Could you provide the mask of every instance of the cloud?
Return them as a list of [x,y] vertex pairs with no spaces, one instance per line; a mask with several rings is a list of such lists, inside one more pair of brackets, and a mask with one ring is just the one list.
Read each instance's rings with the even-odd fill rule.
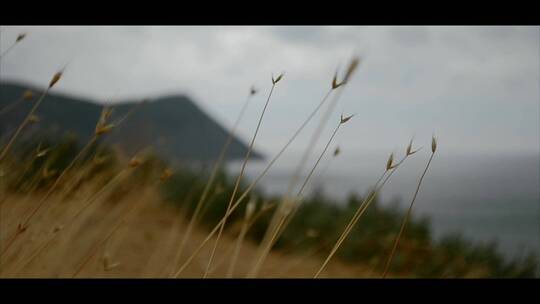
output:
[[[285,70],[285,77],[276,91],[257,144],[263,149],[275,151],[280,148],[327,91],[337,66],[342,70],[353,53],[358,53],[364,58],[357,74],[345,91],[335,113],[358,113],[353,124],[344,129],[340,137],[353,150],[373,149],[388,150],[406,143],[411,135],[428,140],[432,132],[438,132],[443,146],[453,151],[540,152],[539,63],[539,27],[4,27],[0,39],[2,50],[11,43],[20,31],[28,32],[27,38],[2,60],[0,78],[25,80],[35,84],[46,84],[55,71],[69,63],[65,78],[59,84],[57,90],[93,98],[101,102],[112,102],[126,98],[142,98],[171,93],[187,93],[222,123],[231,126],[251,84],[260,89],[260,94],[248,111],[248,117],[257,117],[270,85],[270,76]],[[257,119],[246,119],[241,126],[241,135],[248,138]],[[294,147],[299,150],[308,140],[306,135]],[[312,125],[305,134],[313,131]]]

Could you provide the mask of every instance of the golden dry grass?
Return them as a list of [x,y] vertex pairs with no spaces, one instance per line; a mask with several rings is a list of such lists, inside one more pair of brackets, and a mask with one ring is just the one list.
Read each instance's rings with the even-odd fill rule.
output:
[[[75,277],[105,278],[110,277],[144,277],[148,278],[167,277],[172,268],[172,262],[180,244],[188,223],[177,210],[161,201],[155,190],[150,187],[122,197],[118,200],[110,199],[102,199],[95,202],[81,217],[71,225],[64,225],[81,208],[84,201],[95,190],[89,187],[77,192],[77,195],[63,201],[56,201],[51,206],[36,216],[36,220],[2,257],[1,264],[1,277],[54,278],[71,278],[87,258],[89,260]],[[311,278],[322,262],[321,258],[309,252],[294,254],[276,251],[272,251],[261,268],[260,277],[276,277]],[[29,199],[20,196],[10,195],[1,206],[1,240],[3,245],[7,237],[15,232],[21,215],[39,199],[39,195]],[[226,277],[236,242],[235,228],[223,235],[222,241],[216,251],[214,263],[209,272],[208,277]],[[365,277],[369,275],[369,268],[347,265],[337,261],[330,265],[321,277]],[[245,277],[254,261],[257,246],[247,239],[242,246],[234,273],[236,277]],[[211,246],[206,246],[190,265],[182,273],[181,277],[199,278],[203,275],[210,256]],[[196,228],[186,246],[181,262],[195,249],[206,236],[208,232],[200,228]],[[51,237],[52,233],[58,233],[57,237],[29,263],[30,258]],[[104,242],[105,238],[114,231],[111,237]],[[134,210],[129,217],[129,209]]]

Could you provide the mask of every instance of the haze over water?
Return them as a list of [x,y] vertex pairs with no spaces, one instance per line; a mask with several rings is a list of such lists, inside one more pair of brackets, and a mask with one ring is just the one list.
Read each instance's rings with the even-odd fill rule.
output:
[[[508,256],[521,256],[530,249],[540,254],[540,154],[506,155],[462,155],[442,153],[436,155],[423,182],[413,210],[413,217],[426,216],[430,219],[435,239],[450,233],[459,233],[471,240],[483,242],[497,241],[500,251]],[[321,162],[304,194],[309,195],[316,191],[322,191],[326,197],[335,198],[337,203],[345,203],[347,196],[352,193],[365,194],[383,172],[388,153],[357,155],[343,150],[342,154],[333,160],[331,151]],[[412,156],[392,177],[384,187],[381,196],[381,204],[398,204],[399,208],[404,209],[408,207],[419,178],[429,157],[427,149]],[[281,194],[285,192],[299,158],[295,156],[279,159],[265,177],[260,180],[259,188],[269,194]],[[248,164],[246,174],[251,181],[262,171],[273,155],[267,160]],[[229,164],[228,168],[231,173],[238,172],[240,165],[237,161]],[[308,163],[301,181],[316,160],[312,157]],[[400,153],[395,158],[400,159]]]

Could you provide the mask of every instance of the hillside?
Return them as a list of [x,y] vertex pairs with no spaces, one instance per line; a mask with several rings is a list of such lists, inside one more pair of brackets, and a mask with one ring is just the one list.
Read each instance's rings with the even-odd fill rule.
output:
[[[119,148],[123,152],[131,154],[150,144],[160,156],[172,161],[209,161],[217,158],[223,145],[227,139],[229,131],[220,125],[196,105],[189,97],[181,95],[172,95],[152,99],[141,106],[117,129],[106,137],[105,141]],[[95,125],[103,106],[94,101],[61,94],[53,91],[49,93],[37,111],[40,123],[29,128],[25,136],[44,134],[55,137],[60,137],[70,133],[74,134],[82,141],[86,141],[92,136]],[[3,142],[20,123],[32,105],[31,101],[23,101],[9,112],[0,117],[0,137]],[[34,87],[12,82],[2,82],[0,86],[0,109],[20,99],[25,90],[30,89],[37,93],[43,91]],[[227,155],[228,160],[238,159],[244,156],[247,148],[246,144],[239,138],[234,138],[229,147]],[[120,118],[140,101],[126,101],[114,105],[113,119]],[[256,159],[262,157],[260,153],[254,152],[251,158]]]
[[[24,250],[9,253],[2,263],[0,278],[71,278],[75,268],[93,248],[97,249],[94,256],[77,277],[102,278],[166,278],[174,268],[173,263],[187,227],[187,220],[170,206],[159,202],[161,198],[150,188],[121,198],[115,204],[105,201],[98,201],[95,209],[72,227],[66,227],[66,231],[62,230],[62,235],[67,242],[55,242],[52,246],[37,257],[35,261],[26,265],[30,253],[45,242],[50,228],[65,220],[72,210],[67,207],[77,210],[84,201],[84,195],[88,195],[88,191],[80,191],[82,197],[75,197],[68,201],[58,203],[54,218],[48,218],[35,224],[37,229],[30,231],[33,237],[26,236]],[[321,263],[321,258],[308,251],[304,252],[289,252],[281,250],[271,253],[261,272],[261,277],[282,278],[311,278]],[[210,273],[210,277],[225,278],[237,240],[237,234],[230,231],[224,234],[216,253],[216,262]],[[2,224],[6,232],[1,237],[12,234],[17,215],[35,201],[16,196],[10,196],[4,205],[3,215],[5,220]],[[336,260],[325,272],[324,277],[342,277],[350,278],[372,276],[367,265],[349,265]],[[257,244],[247,239],[242,246],[234,277],[244,278],[256,255]],[[202,252],[180,277],[185,278],[202,278],[212,246],[206,246]],[[197,226],[192,236],[181,261],[185,260],[206,237],[209,232]],[[107,243],[99,245],[104,235],[122,218],[126,221]],[[128,217],[123,217],[129,204],[142,204]],[[114,266],[107,270],[106,258]],[[92,229],[80,229],[85,226]]]

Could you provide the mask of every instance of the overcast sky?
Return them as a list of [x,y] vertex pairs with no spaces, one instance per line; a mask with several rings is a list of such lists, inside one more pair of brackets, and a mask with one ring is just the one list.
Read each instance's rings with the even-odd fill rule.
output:
[[[335,124],[341,112],[358,114],[340,132],[336,142],[348,151],[401,150],[414,134],[419,144],[428,144],[433,131],[439,138],[441,150],[447,153],[540,153],[540,27],[2,27],[0,51],[7,49],[21,31],[28,33],[27,37],[1,60],[1,80],[23,80],[36,85],[46,85],[54,72],[69,63],[65,74],[55,91],[93,98],[100,102],[112,102],[128,98],[149,98],[171,93],[185,93],[222,124],[231,127],[252,83],[261,90],[249,108],[248,116],[241,125],[240,136],[248,141],[271,84],[271,75],[285,71],[285,76],[276,88],[256,145],[262,151],[278,151],[328,90],[333,74],[338,66],[343,69],[352,54],[359,54],[363,60],[350,85],[345,89],[324,138]],[[307,132],[292,150],[299,150],[309,137]]]

